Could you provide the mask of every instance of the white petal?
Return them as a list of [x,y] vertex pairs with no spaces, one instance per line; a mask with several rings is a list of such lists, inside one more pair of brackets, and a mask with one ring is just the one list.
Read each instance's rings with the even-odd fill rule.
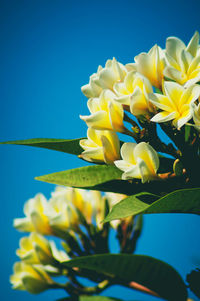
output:
[[119,132],[123,132],[124,130],[123,119],[124,115],[124,111],[122,105],[116,102],[109,102],[109,116],[112,129],[113,129]]
[[186,49],[194,58],[196,56],[197,48],[198,50],[199,40],[199,35],[198,31],[196,31],[190,41]]
[[93,128],[88,128],[87,133],[87,135],[88,139],[95,143],[96,145],[101,146],[102,146],[101,143],[100,135],[100,131],[92,129]]
[[88,108],[89,110],[92,114],[95,113],[100,110],[99,98],[90,98],[87,103]]
[[114,131],[108,130],[110,131],[101,131],[101,135],[106,136],[106,137],[110,142],[112,146],[113,150],[113,153],[114,151],[117,155],[117,159],[119,158],[120,148],[120,142],[118,136],[115,131]]
[[175,118],[176,116],[176,112],[170,112],[172,113],[167,112],[163,111],[165,112],[161,112],[155,115],[151,120],[151,121],[160,123],[169,121]]
[[187,87],[185,88],[189,87],[194,84],[198,83],[200,80],[200,73],[199,76],[196,77],[189,80],[185,83],[184,87]]
[[186,123],[191,119],[191,113],[188,114],[188,115],[182,118],[178,119],[176,124],[178,129],[179,129]]
[[130,170],[133,166],[132,164],[126,161],[122,160],[116,160],[115,162],[114,160],[114,165],[115,163],[116,167],[123,171],[125,171]]
[[180,56],[182,50],[186,48],[186,45],[179,39],[175,37],[169,37],[168,39],[167,37],[166,46],[166,52],[171,56],[177,61],[178,61],[178,57]]
[[180,71],[180,67],[177,61],[167,53],[165,53],[165,57],[167,62],[167,64],[176,69]]
[[97,130],[108,130],[112,129],[112,127],[110,123],[108,113],[104,111],[99,111],[91,115],[87,116],[81,116],[80,114],[80,118],[86,122],[87,126]]
[[114,73],[114,71],[110,68],[108,69],[104,69],[101,71],[100,71],[99,75],[99,79],[100,85],[101,85],[103,89],[111,89],[113,88],[113,84],[118,80],[118,77],[116,73]]
[[193,85],[191,86],[186,89],[184,89],[184,93],[183,93],[181,98],[180,101],[180,106],[183,106],[185,104],[189,104],[193,102],[199,98],[200,94],[200,85]]
[[118,84],[118,82],[114,84],[113,89],[115,93],[119,96],[124,95],[128,95],[129,93],[129,91],[127,90],[125,85],[124,82],[119,82]]
[[178,103],[184,91],[184,87],[176,83],[172,82],[164,82],[164,91],[166,95],[171,102],[171,107],[175,109],[176,111],[177,106],[176,104]]
[[121,104],[128,105],[130,105],[130,95],[123,95],[125,96],[116,97],[115,100],[116,101]]
[[154,175],[153,176],[150,170],[145,161],[144,161],[140,159],[138,159],[138,165],[140,172],[142,183],[144,183],[152,179]]
[[134,91],[134,92],[131,97],[130,108],[131,113],[136,116],[144,114],[148,112],[149,106],[146,99],[144,94],[138,86]]
[[155,93],[151,93],[149,94],[148,95],[151,103],[152,103],[157,107],[161,109],[161,110],[170,111],[171,111],[171,107],[172,107],[170,102],[168,98],[167,97],[167,96],[161,94]]
[[104,161],[108,164],[112,164],[115,160],[119,159],[120,155],[119,157],[119,151],[117,154],[117,149],[114,148],[112,143],[111,142],[106,136],[102,135],[101,139],[102,143],[103,153],[104,157]]
[[132,164],[136,164],[136,161],[134,157],[134,150],[137,144],[135,143],[124,143],[121,148],[121,155],[123,159],[124,160]]
[[145,162],[152,174],[155,174],[157,171],[159,167],[159,158],[157,153],[153,147],[147,143],[143,142],[142,142],[138,144],[137,145],[134,150],[134,154],[135,158],[139,158],[143,160]]
[[181,84],[183,84],[186,80],[186,76],[185,76],[178,70],[173,67],[170,66],[166,66],[164,70],[164,76],[177,82]]
[[193,59],[192,55],[188,52],[184,50],[181,53],[181,57],[180,61],[181,69],[184,70],[185,73],[187,73],[189,67]]
[[189,67],[188,71],[189,77],[191,73],[197,69],[199,69],[200,67],[200,56],[198,56],[194,58]]
[[135,63],[128,63],[130,64],[126,64],[125,66],[129,73],[130,70],[131,71],[137,71],[137,64]]
[[135,164],[137,165],[132,165],[132,168],[131,168],[123,173],[122,175],[122,179],[127,180],[125,179],[130,179],[134,178],[141,179],[141,174],[139,166],[139,164]]

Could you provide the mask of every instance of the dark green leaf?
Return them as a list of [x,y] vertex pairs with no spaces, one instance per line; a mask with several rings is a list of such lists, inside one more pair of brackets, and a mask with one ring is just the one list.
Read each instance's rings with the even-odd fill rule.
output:
[[151,204],[141,196],[137,195],[134,195],[126,198],[114,206],[111,211],[107,216],[104,222],[108,222],[117,219],[123,218],[128,216],[140,214],[159,213],[187,213],[200,214],[200,188],[194,188],[192,189],[188,189],[178,190],[168,194],[161,198]]
[[101,255],[97,255],[81,257],[68,261],[64,263],[67,267],[76,267],[83,268],[95,271],[106,275],[110,277],[115,277],[117,282],[120,284],[127,284],[131,282],[135,282],[151,290],[156,293],[162,298],[166,300],[175,301],[185,301],[187,298],[187,292],[186,287],[182,279],[178,273],[169,265],[161,261],[151,257],[142,255],[118,254],[103,254]]
[[37,147],[44,148],[48,149],[53,150],[59,151],[71,154],[79,155],[84,150],[80,147],[79,142],[80,140],[85,138],[74,139],[70,140],[62,139],[40,138],[35,138],[31,139],[23,140],[10,141],[4,142],[0,142],[0,144],[9,144],[20,145]]

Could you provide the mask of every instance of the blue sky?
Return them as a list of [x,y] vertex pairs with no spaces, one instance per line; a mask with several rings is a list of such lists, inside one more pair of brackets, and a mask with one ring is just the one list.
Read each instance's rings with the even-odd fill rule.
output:
[[[0,121],[1,133],[0,141],[40,137],[57,138],[77,138],[86,136],[86,126],[78,117],[87,113],[86,99],[79,88],[88,82],[88,78],[97,68],[99,64],[104,65],[107,59],[114,57],[123,63],[127,63],[133,61],[134,56],[143,51],[147,51],[156,43],[164,47],[166,38],[171,35],[178,36],[187,43],[195,31],[199,29],[199,14],[200,4],[198,0],[182,1],[103,1],[82,1],[60,0],[56,1],[32,0],[27,1],[17,0],[0,0],[1,43],[0,52],[1,65],[0,77],[1,117]],[[30,296],[24,292],[12,291],[8,280],[12,270],[12,265],[17,259],[14,252],[18,246],[18,241],[21,236],[12,226],[13,218],[23,216],[23,203],[38,192],[42,192],[48,197],[55,186],[33,180],[35,176],[82,166],[84,163],[77,158],[66,154],[52,151],[15,146],[0,146],[1,164],[1,217],[0,221],[1,239],[1,295],[7,300],[41,300],[46,297],[50,301],[63,296],[64,292],[47,292],[38,296]],[[199,250],[200,244],[195,235],[200,225],[200,217],[189,215],[145,215],[144,231],[137,250],[137,254],[146,254],[164,260],[175,267],[183,277],[200,262]],[[125,300],[152,300],[156,299],[128,290],[115,288],[105,292],[111,296],[120,296]]]

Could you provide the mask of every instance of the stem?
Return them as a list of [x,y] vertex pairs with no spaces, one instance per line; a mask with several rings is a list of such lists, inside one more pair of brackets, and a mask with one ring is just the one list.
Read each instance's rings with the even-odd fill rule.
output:
[[49,287],[52,288],[59,289],[63,289],[71,296],[89,295],[93,295],[101,292],[113,284],[110,280],[104,280],[97,285],[98,286],[92,287],[85,287],[83,286],[77,281],[78,286],[74,283],[68,282],[65,284],[54,283]]
[[104,280],[97,285],[98,286],[92,287],[84,287],[84,288],[79,290],[79,291],[81,294],[90,295],[96,294],[101,292],[107,288],[108,287],[112,285],[112,283],[108,280]]
[[132,132],[125,127],[124,126],[124,131],[122,133],[126,135],[130,136],[134,138],[137,143],[138,141],[138,135],[136,133]]

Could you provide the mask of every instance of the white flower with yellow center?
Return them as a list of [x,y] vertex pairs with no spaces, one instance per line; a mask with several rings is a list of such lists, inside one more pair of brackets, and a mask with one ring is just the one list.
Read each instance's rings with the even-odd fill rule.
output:
[[127,179],[133,179],[131,178],[141,179],[143,184],[148,181],[154,180],[158,178],[157,173],[159,166],[159,158],[157,153],[148,143],[142,142],[138,144],[134,143],[124,143],[121,148],[121,154],[122,160],[118,160],[113,163],[124,172],[122,175],[122,179],[126,180]]
[[20,231],[27,232],[35,231],[45,235],[49,235],[52,234],[52,230],[49,224],[49,221],[47,215],[48,211],[50,210],[48,202],[45,197],[41,194],[37,194],[34,198],[30,199],[25,203],[24,210],[25,218],[18,218],[14,220],[14,227]]
[[164,52],[159,46],[155,45],[150,49],[151,50],[147,53],[142,53],[137,56],[134,58],[135,62],[136,63],[127,64],[126,66],[128,70],[133,70],[137,71],[142,74],[150,80],[151,84],[155,87],[160,88],[162,87],[163,75],[163,71],[166,63],[165,62]]
[[124,130],[123,120],[124,114],[123,108],[121,104],[115,101],[116,96],[112,91],[107,89],[107,90],[102,91],[102,92],[99,98],[90,98],[88,101],[88,107],[92,115],[88,116],[80,116],[80,118],[86,122],[87,126],[97,130],[114,130],[119,132],[123,132]]
[[125,76],[127,72],[125,66],[118,62],[117,62],[115,58],[111,59],[113,60],[107,60],[105,67],[99,66],[97,72],[90,77],[90,81],[89,84],[83,86],[81,89],[84,95],[89,98],[94,97],[98,97],[103,89],[111,89],[112,91],[114,83],[117,82],[123,81]]
[[52,194],[52,199],[58,198],[60,199],[61,198],[68,202],[73,204],[75,208],[79,210],[84,216],[86,220],[88,223],[92,223],[92,219],[96,214],[97,209],[96,208],[97,204],[101,198],[101,193],[98,191],[89,191],[87,190],[68,187],[56,187],[56,189]]
[[54,242],[53,241],[49,241],[43,236],[37,233],[33,232],[32,232],[29,237],[23,237],[20,241],[20,249],[17,250],[16,253],[20,258],[22,260],[27,263],[32,264],[45,264],[43,265],[53,264],[57,261],[62,262],[60,261],[66,260],[70,259],[69,258],[65,252],[61,251],[58,250]]
[[175,37],[169,37],[166,42],[166,52],[165,54],[167,62],[167,65],[164,71],[164,75],[169,78],[177,82],[182,85],[184,84],[187,86],[194,84],[200,80],[200,64],[199,41],[199,33],[195,31],[195,33],[187,46],[179,39]]
[[187,88],[185,88],[177,83],[171,82],[164,82],[163,89],[164,95],[155,93],[153,94],[149,94],[149,97],[152,103],[157,107],[162,110],[162,111],[155,115],[151,120],[155,122],[165,122],[173,120],[173,124],[176,128],[180,128],[191,119],[192,115],[190,107],[193,102],[199,97],[200,93],[200,85],[193,85]]
[[42,265],[30,265],[24,262],[16,262],[14,266],[14,274],[10,276],[10,281],[13,289],[24,290],[28,291],[29,293],[36,294],[40,293],[45,290],[49,288],[54,282],[53,281],[48,274],[44,270]]
[[48,212],[48,214],[49,222],[53,230],[57,233],[56,231],[64,231],[64,232],[73,228],[76,228],[79,224],[78,215],[74,206],[66,198],[62,197],[52,197],[49,201],[50,207],[51,205],[52,210]]
[[114,86],[114,92],[116,93],[117,97],[115,97],[116,101],[125,105],[126,105],[130,106],[130,110],[132,114],[136,116],[145,114],[152,111],[153,107],[148,98],[148,93],[152,93],[153,89],[151,84],[149,80],[144,76],[135,71],[130,71],[126,76],[123,83],[116,83]]
[[32,232],[29,237],[23,237],[20,241],[20,249],[17,250],[16,253],[20,258],[22,260],[27,263],[36,264],[40,264],[38,263],[45,264],[50,264],[52,261],[52,256],[50,246],[48,240],[38,233]]
[[113,131],[100,131],[89,128],[87,132],[87,135],[88,139],[84,139],[80,141],[80,145],[84,150],[84,151],[79,157],[87,161],[92,162],[104,162],[108,164],[113,164],[114,161],[120,158],[120,143],[117,134]]

